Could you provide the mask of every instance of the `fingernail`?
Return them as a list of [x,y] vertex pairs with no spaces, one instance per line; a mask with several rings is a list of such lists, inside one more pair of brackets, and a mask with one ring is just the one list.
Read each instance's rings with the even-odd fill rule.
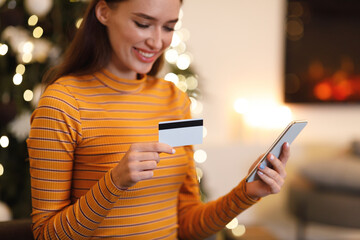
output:
[[274,160],[274,155],[270,154],[270,158],[268,159],[273,160]]
[[176,151],[173,147],[172,152],[172,154],[175,154]]
[[260,164],[259,168],[261,169],[265,169],[265,165],[264,164]]
[[260,171],[258,171],[259,176],[260,175],[263,175],[264,173]]
[[289,147],[290,146],[288,142],[286,142],[286,147]]

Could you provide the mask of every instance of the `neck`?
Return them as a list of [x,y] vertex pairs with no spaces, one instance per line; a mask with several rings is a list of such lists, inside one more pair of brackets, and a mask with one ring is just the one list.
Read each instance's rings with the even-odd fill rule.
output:
[[119,69],[111,60],[108,65],[107,64],[106,69],[112,73],[113,74],[120,78],[127,79],[138,79],[138,75],[136,72],[129,70],[127,70]]

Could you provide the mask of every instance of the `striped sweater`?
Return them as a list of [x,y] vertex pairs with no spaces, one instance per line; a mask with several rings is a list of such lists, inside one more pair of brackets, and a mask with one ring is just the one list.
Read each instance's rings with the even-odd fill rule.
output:
[[118,189],[111,180],[110,171],[123,157],[133,142],[158,142],[158,122],[172,120],[190,118],[189,101],[186,94],[178,90],[172,83],[148,76],[138,80],[120,79],[105,69],[93,74],[79,77],[67,76],[59,79],[47,88],[31,118],[31,132],[27,141],[30,160],[33,232],[36,239],[86,239],[90,238],[129,239],[202,239],[220,230],[232,219],[255,202],[245,194],[245,185],[244,180],[228,194],[216,200],[205,204],[201,202],[191,146],[177,147],[174,155],[160,153],[160,161],[152,179],[141,181],[127,190]]

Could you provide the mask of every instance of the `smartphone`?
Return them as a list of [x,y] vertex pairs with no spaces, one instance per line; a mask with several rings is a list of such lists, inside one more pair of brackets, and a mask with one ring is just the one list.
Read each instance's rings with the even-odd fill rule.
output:
[[267,160],[266,158],[270,152],[271,153],[278,158],[280,155],[282,147],[285,142],[292,143],[298,135],[305,127],[307,125],[308,121],[304,120],[295,120],[297,121],[292,121],[283,131],[267,151],[264,155],[255,166],[249,173],[246,179],[247,182],[251,182],[259,179],[257,172],[260,164],[271,168],[272,166]]

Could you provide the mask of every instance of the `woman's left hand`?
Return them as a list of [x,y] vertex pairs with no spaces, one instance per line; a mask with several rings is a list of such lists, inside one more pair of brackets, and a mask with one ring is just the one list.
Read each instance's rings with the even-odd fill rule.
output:
[[285,167],[290,155],[290,148],[288,144],[284,142],[280,156],[277,159],[273,154],[268,154],[267,160],[272,164],[273,168],[266,167],[262,169],[258,166],[258,175],[261,180],[257,180],[252,182],[246,182],[246,191],[249,196],[254,199],[258,199],[267,195],[279,193],[285,181],[286,175]]

